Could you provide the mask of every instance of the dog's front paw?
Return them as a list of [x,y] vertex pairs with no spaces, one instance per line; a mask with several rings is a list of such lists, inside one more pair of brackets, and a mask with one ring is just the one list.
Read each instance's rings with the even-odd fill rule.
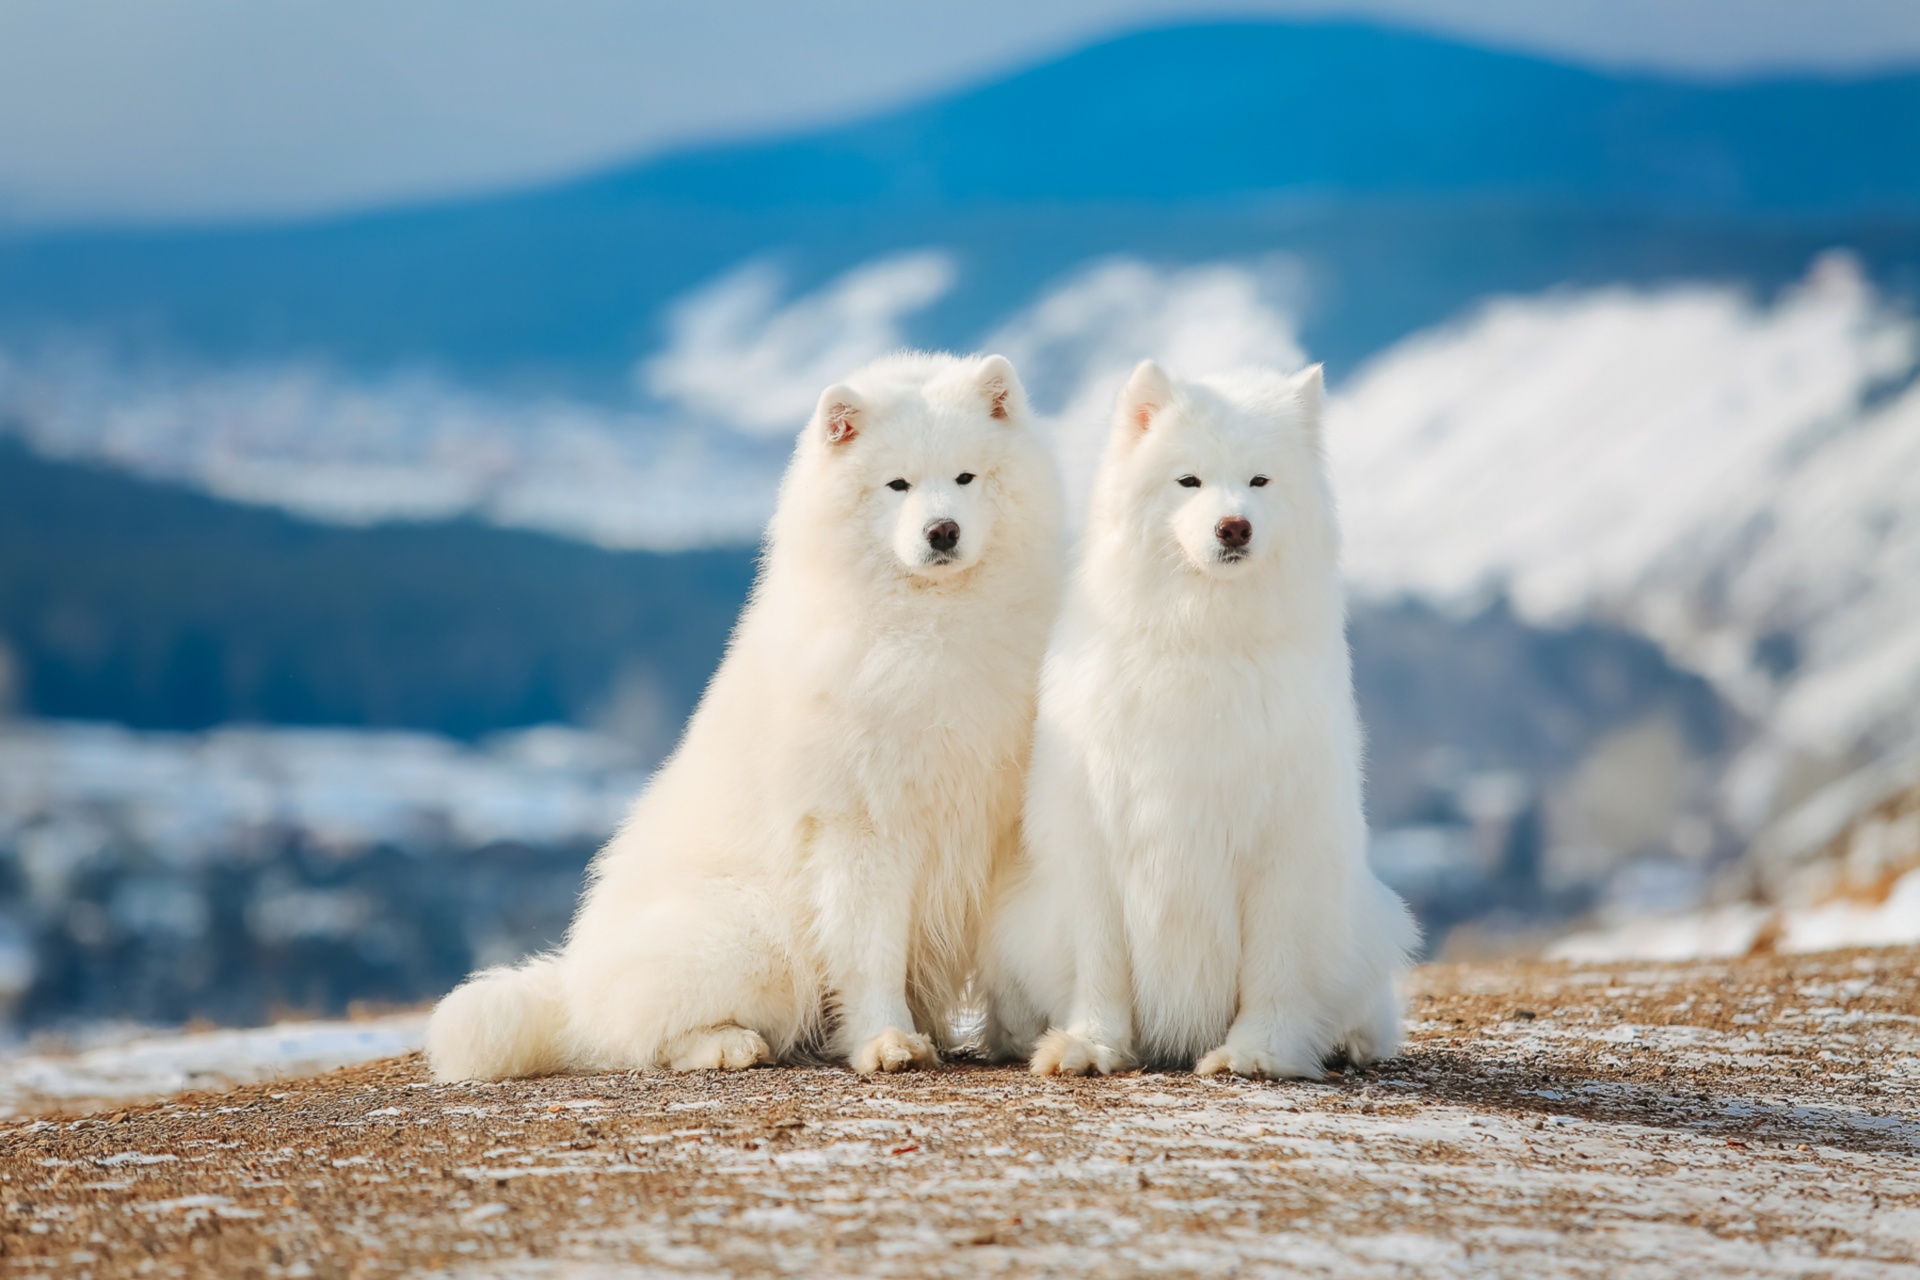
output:
[[1379,998],[1369,1016],[1345,1034],[1335,1048],[1335,1056],[1343,1056],[1349,1066],[1362,1067],[1395,1056],[1399,1051],[1404,1035],[1401,1007],[1397,995],[1390,990]]
[[921,1034],[889,1028],[859,1048],[850,1058],[850,1065],[859,1073],[895,1072],[918,1067],[929,1068],[939,1065],[939,1056],[931,1038]]
[[699,1030],[682,1037],[671,1053],[667,1064],[675,1071],[723,1070],[741,1070],[772,1061],[770,1047],[758,1032],[736,1025],[722,1025]]
[[1202,1056],[1194,1067],[1195,1074],[1205,1076],[1229,1074],[1255,1079],[1319,1079],[1323,1075],[1317,1064],[1261,1050],[1251,1050],[1228,1043]]
[[1029,1068],[1035,1075],[1071,1075],[1110,1074],[1130,1068],[1133,1064],[1130,1055],[1111,1047],[1088,1040],[1067,1031],[1051,1030],[1036,1045]]
[[1374,1028],[1362,1027],[1349,1032],[1336,1047],[1332,1056],[1337,1059],[1344,1059],[1346,1066],[1365,1067],[1395,1054],[1398,1048],[1397,1037],[1387,1041],[1384,1047]]
[[1030,1047],[1003,1033],[999,1034],[990,1031],[981,1040],[981,1053],[990,1064],[1002,1065],[1029,1061],[1031,1056]]

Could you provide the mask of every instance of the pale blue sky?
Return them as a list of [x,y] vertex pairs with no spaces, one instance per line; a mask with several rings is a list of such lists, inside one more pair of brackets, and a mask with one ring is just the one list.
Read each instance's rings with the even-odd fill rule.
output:
[[1142,23],[1234,13],[1344,14],[1388,19],[1591,63],[1724,75],[1781,67],[1839,71],[1920,61],[1920,0],[1136,0],[825,0],[807,5],[758,0],[0,0],[0,220],[45,223],[301,215],[523,184],[589,169],[680,142],[759,132],[843,117],[979,77]]

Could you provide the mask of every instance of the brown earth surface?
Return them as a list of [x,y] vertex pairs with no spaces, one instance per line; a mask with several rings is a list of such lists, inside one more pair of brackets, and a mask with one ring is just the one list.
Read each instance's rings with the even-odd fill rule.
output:
[[1392,1063],[1315,1083],[1224,1081],[1171,1073],[1056,1081],[980,1065],[875,1079],[831,1069],[765,1069],[736,1074],[579,1076],[491,1085],[434,1085],[416,1055],[308,1079],[190,1095],[110,1113],[19,1122],[0,1135],[0,1274],[100,1276],[1309,1275],[1912,1276],[1920,1244],[1920,951],[1887,950],[1679,965],[1430,965],[1415,974],[1410,1048]]

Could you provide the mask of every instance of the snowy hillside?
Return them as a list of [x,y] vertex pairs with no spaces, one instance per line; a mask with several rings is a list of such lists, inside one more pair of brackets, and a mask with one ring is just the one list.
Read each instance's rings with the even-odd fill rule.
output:
[[[353,377],[319,363],[209,367],[117,361],[96,345],[47,342],[0,351],[0,432],[11,429],[48,457],[103,461],[150,478],[181,481],[230,499],[278,506],[320,519],[356,524],[474,515],[505,526],[541,528],[607,545],[663,548],[752,541],[764,520],[784,453],[731,434],[687,431],[642,411],[560,399],[516,400],[472,390],[420,372],[377,378]],[[710,483],[722,473],[735,478],[729,486]]]
[[1846,762],[1881,756],[1920,740],[1920,326],[1877,299],[1844,256],[1818,262],[1804,284],[1764,307],[1731,289],[1614,290],[1492,302],[1454,327],[1401,344],[1343,387],[1329,415],[1330,448],[1348,535],[1348,569],[1358,589],[1460,599],[1504,589],[1524,615],[1543,621],[1596,615],[1620,620],[1661,642],[1681,663],[1705,675],[1762,730],[1730,778],[1729,813],[1750,832]]

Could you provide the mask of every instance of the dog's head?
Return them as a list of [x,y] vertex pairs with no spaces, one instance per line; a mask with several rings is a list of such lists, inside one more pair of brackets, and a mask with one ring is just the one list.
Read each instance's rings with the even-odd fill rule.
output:
[[1222,579],[1258,572],[1261,566],[1289,556],[1321,555],[1326,549],[1331,520],[1319,445],[1323,374],[1318,364],[1295,376],[1260,370],[1201,382],[1175,382],[1156,364],[1148,360],[1137,367],[1119,398],[1113,433],[1096,487],[1094,521],[1148,544],[1148,550],[1176,551],[1175,562],[1203,575]]
[[860,539],[864,558],[883,558],[892,570],[926,582],[954,578],[978,564],[1009,517],[1034,504],[1052,473],[1030,428],[1025,394],[1011,363],[999,355],[971,358],[910,354],[882,360],[823,392],[808,428],[819,464],[849,531]]

